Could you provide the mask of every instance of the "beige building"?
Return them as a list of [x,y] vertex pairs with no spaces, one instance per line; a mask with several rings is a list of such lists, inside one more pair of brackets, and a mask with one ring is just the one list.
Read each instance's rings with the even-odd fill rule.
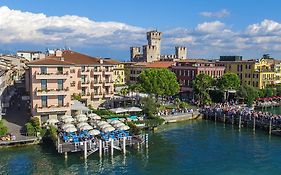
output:
[[28,63],[29,70],[26,73],[26,85],[30,92],[31,106],[31,111],[32,115],[38,117],[43,122],[50,118],[56,118],[59,116],[67,114],[71,114],[71,106],[74,96],[87,105],[91,105],[94,107],[98,107],[104,101],[113,97],[114,91],[114,81],[113,77],[114,73],[113,69],[115,65],[110,60],[95,58],[69,50],[57,50],[54,55],[50,55],[45,59],[38,60]]
[[126,81],[125,80],[125,75],[124,64],[121,62],[114,60],[110,59],[106,59],[106,61],[107,61],[114,65],[113,70],[113,77],[114,85],[117,86],[121,86],[125,85]]

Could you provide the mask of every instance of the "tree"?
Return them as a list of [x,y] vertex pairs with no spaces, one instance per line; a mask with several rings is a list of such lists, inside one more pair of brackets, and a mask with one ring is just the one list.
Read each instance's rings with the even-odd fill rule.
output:
[[149,97],[145,97],[141,99],[142,108],[144,113],[149,118],[154,118],[154,116],[157,111],[157,104],[153,98]]
[[209,104],[211,101],[211,100],[210,96],[208,92],[209,88],[212,86],[213,78],[206,74],[198,74],[193,81],[194,93],[195,91],[195,96],[199,103],[199,105]]
[[252,106],[253,102],[259,95],[259,91],[255,88],[253,86],[245,85],[243,84],[239,89],[237,95],[244,98],[244,100],[248,106]]
[[265,95],[266,97],[270,97],[274,96],[274,89],[272,88],[267,87],[265,90]]
[[228,99],[228,91],[231,90],[237,90],[240,86],[240,80],[237,74],[233,73],[227,73],[225,74],[216,81],[216,85],[219,90],[224,93],[224,100],[227,99]]
[[4,125],[3,120],[0,120],[0,136],[6,135],[8,131],[8,128]]
[[159,96],[171,96],[177,94],[179,91],[179,84],[177,81],[176,75],[174,73],[167,69],[146,69],[139,75],[138,80],[138,82],[140,86],[142,91],[146,93],[155,95],[157,100]]

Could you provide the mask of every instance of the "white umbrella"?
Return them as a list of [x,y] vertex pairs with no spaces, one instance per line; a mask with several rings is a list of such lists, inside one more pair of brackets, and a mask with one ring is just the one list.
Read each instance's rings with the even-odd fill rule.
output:
[[89,125],[84,125],[86,126],[83,126],[79,129],[82,130],[89,130],[93,129],[93,127]]
[[76,127],[72,124],[68,123],[66,125],[65,123],[62,127],[63,131],[64,130],[67,128],[72,127]]
[[96,124],[99,126],[102,125],[106,123],[109,124],[105,121],[100,121]]
[[87,116],[91,119],[96,120],[100,120],[102,118],[100,116],[96,115],[92,116]]
[[91,135],[99,135],[100,133],[100,131],[95,129],[94,130],[90,130],[88,133]]
[[83,127],[81,126],[85,126],[89,125],[89,124],[85,122],[80,122],[82,123],[78,123],[77,126],[79,128]]
[[84,114],[79,114],[74,117],[77,118],[77,119],[81,117],[88,117]]
[[98,115],[95,113],[91,113],[87,115],[89,116],[87,117],[93,117]]
[[48,119],[46,122],[50,124],[54,124],[59,122],[59,120],[55,119]]
[[116,114],[120,113],[124,113],[128,111],[127,109],[121,108],[113,108],[115,109],[110,109],[110,111],[116,113]]
[[70,123],[74,121],[74,119],[72,118],[67,118],[62,121],[65,123]]
[[129,126],[125,125],[119,127],[116,129],[123,130],[129,130],[131,128]]
[[141,112],[143,110],[141,108],[137,107],[130,107],[125,109],[129,110],[127,111],[130,112]]
[[116,128],[126,125],[123,123],[116,123],[118,124],[114,124],[115,129]]
[[65,115],[63,116],[59,119],[63,120],[67,118],[71,118],[73,117],[69,115]]
[[78,120],[76,121],[80,122],[84,122],[88,120],[88,118],[83,116],[80,117],[76,119]]
[[105,132],[111,132],[115,130],[116,129],[110,126],[108,127],[107,127],[103,129],[101,129]]
[[66,128],[65,131],[68,132],[76,132],[78,130],[74,127],[68,127],[70,128]]
[[114,120],[110,122],[110,124],[114,124],[122,122],[118,120]]
[[102,129],[109,127],[113,127],[111,125],[107,124],[100,126],[101,130]]

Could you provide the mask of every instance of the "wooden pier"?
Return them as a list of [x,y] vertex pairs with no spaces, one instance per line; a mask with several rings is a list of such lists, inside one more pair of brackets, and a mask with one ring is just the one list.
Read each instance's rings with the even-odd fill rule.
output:
[[36,138],[23,139],[11,141],[0,141],[0,147],[7,146],[18,146],[23,145],[34,144],[39,142],[38,138],[34,137]]
[[84,154],[84,158],[87,159],[87,157],[96,152],[99,152],[99,156],[102,157],[103,154],[109,152],[113,155],[115,150],[122,151],[125,155],[126,151],[126,147],[128,146],[132,147],[135,146],[139,147],[139,145],[141,145],[145,144],[145,147],[148,148],[148,134],[144,134],[146,135],[124,137],[117,139],[110,139],[107,141],[101,139],[95,138],[90,140],[78,142],[74,143],[75,142],[63,142],[59,137],[56,144],[56,145],[58,153],[63,153],[65,154],[65,158],[67,158],[67,154],[71,152],[83,152]]

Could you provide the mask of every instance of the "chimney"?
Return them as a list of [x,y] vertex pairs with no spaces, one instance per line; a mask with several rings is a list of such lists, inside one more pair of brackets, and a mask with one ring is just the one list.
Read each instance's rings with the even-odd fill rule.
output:
[[62,51],[58,49],[58,50],[55,51],[55,56],[58,57],[62,57]]
[[100,59],[99,62],[101,64],[103,64],[103,59]]

